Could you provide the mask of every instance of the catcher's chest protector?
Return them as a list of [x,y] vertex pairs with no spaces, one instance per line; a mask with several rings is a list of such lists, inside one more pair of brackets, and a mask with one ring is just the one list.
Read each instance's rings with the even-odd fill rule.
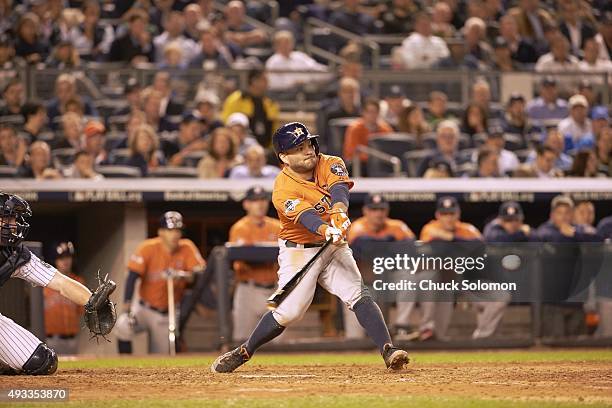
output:
[[0,250],[0,288],[9,279],[15,270],[28,263],[31,258],[31,252],[22,244],[14,248],[12,247],[2,247]]

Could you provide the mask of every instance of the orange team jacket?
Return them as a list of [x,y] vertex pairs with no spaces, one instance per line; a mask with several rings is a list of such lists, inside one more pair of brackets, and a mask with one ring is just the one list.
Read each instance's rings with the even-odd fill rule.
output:
[[280,239],[289,240],[300,244],[321,242],[325,238],[307,230],[299,221],[300,216],[305,210],[314,209],[327,224],[330,220],[331,198],[329,190],[334,184],[341,182],[347,183],[350,189],[354,184],[349,178],[344,161],[339,157],[320,154],[314,172],[314,177],[312,181],[303,180],[285,165],[282,170],[276,178],[273,189],[272,202],[277,211],[281,224]]
[[[457,221],[454,228],[454,233],[455,237],[462,239],[471,240],[469,239],[478,240],[483,239],[481,234],[476,227],[471,224]],[[421,231],[420,240],[425,242],[429,242],[436,239],[432,237],[432,229],[440,228],[440,224],[438,220],[432,220],[424,226]]]
[[[276,219],[269,217],[265,217],[262,224],[258,224],[247,216],[239,220],[231,227],[229,235],[229,241],[239,245],[254,245],[258,243],[268,242],[272,242],[276,244],[280,229],[280,222]],[[261,263],[249,263],[241,261],[234,261],[233,266],[238,281],[247,281],[251,280],[257,284],[266,285],[274,284],[276,281],[277,262]]]
[[[49,288],[44,288],[43,294],[44,298],[44,306],[45,328],[47,335],[53,335],[74,336],[80,331],[80,317],[83,312],[83,306],[74,303],[63,296],[58,292]],[[85,283],[82,277],[68,272],[67,276],[81,283]]]
[[[383,121],[379,121],[377,124],[377,129],[371,130],[367,128],[362,118],[355,120],[347,129],[345,133],[345,138],[343,152],[343,157],[350,161],[355,154],[357,146],[362,145],[368,145],[369,138],[374,134],[380,134],[391,133],[393,130],[388,124]],[[360,153],[360,160],[365,162],[367,159],[367,154],[363,153]]]
[[410,239],[414,239],[415,235],[403,221],[395,219],[387,219],[382,229],[378,231],[374,231],[369,225],[365,217],[361,217],[353,222],[349,231],[348,238],[348,243],[350,244],[357,238],[362,236],[374,238],[384,238],[389,236],[393,236],[394,240],[398,241]]
[[[165,248],[160,238],[156,237],[143,241],[128,261],[128,269],[139,274],[141,279],[140,290],[140,298],[153,307],[162,310],[167,310],[168,306],[167,281],[165,271],[171,268],[177,270],[191,272],[195,269],[200,269],[205,266],[205,262],[197,248],[190,239],[181,239],[175,252],[171,253]],[[174,294],[176,303],[180,301],[187,284],[184,279],[176,279],[174,286]]]

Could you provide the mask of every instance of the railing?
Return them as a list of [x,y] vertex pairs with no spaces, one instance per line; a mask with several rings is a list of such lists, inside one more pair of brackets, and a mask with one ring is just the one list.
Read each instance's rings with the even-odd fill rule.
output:
[[361,169],[362,163],[360,157],[360,153],[364,153],[372,157],[387,163],[392,166],[392,176],[397,177],[401,176],[401,160],[397,157],[386,153],[365,145],[361,145],[356,147],[356,153],[353,158],[352,173],[354,177],[361,177]]

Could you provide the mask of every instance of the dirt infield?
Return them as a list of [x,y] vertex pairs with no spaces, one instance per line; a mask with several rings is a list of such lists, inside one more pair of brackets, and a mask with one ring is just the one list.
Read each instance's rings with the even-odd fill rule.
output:
[[428,396],[495,399],[536,403],[545,402],[595,403],[612,406],[612,364],[608,361],[560,362],[538,362],[414,363],[406,370],[394,373],[386,371],[382,365],[366,364],[314,365],[261,365],[254,360],[233,374],[217,375],[210,373],[204,364],[196,367],[90,368],[65,368],[52,377],[0,377],[0,386],[46,388],[65,387],[70,389],[70,401],[91,402],[95,400],[198,399],[240,399],[324,396]]

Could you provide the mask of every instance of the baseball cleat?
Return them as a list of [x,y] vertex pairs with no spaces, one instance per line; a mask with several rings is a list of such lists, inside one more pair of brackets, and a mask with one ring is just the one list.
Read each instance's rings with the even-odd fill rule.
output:
[[395,370],[400,370],[404,368],[409,362],[408,353],[405,351],[396,347],[389,343],[386,343],[382,354],[386,365],[388,369]]
[[250,357],[244,345],[241,346],[224,354],[220,356],[212,363],[211,368],[211,372],[216,373],[231,373],[250,359]]
[[5,376],[12,375],[18,375],[19,373],[15,370],[7,365],[4,365],[4,364],[0,362],[0,376],[3,375],[7,375]]

